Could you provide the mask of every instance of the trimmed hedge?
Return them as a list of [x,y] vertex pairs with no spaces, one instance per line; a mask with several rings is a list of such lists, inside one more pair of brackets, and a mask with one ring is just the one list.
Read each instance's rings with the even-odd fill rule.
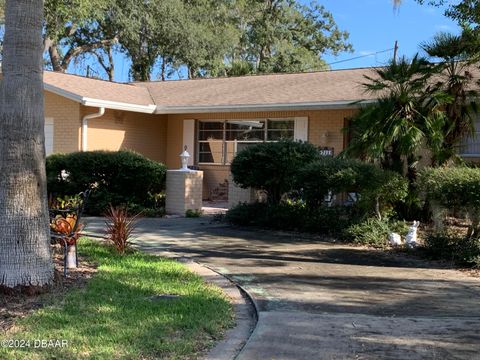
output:
[[427,234],[425,241],[425,246],[429,255],[435,259],[443,259],[454,262],[461,265],[480,267],[480,243],[478,239],[462,237],[450,232],[446,232],[441,234]]
[[448,208],[454,207],[459,208],[473,208],[480,209],[480,168],[458,167],[444,167],[442,168],[429,168],[422,171],[418,179],[419,186],[427,195],[429,199],[433,200]]
[[430,204],[440,208],[460,211],[467,215],[470,222],[469,230],[467,236],[470,237],[480,238],[480,168],[456,167],[446,167],[444,168],[432,168],[426,169],[420,173],[417,182],[426,199]]
[[[387,229],[393,226],[389,219],[394,213],[394,206],[406,198],[408,191],[408,182],[397,173],[384,170],[375,165],[355,160],[336,157],[322,157],[314,146],[306,143],[286,141],[275,143],[266,143],[250,147],[239,153],[232,163],[232,171],[235,181],[243,187],[250,187],[266,190],[269,196],[269,203],[242,204],[228,211],[226,217],[227,222],[238,225],[252,225],[276,229],[306,231],[352,239],[361,243],[385,246]],[[353,203],[326,203],[325,198],[330,194],[342,196],[347,193],[357,193],[357,200]],[[357,230],[363,229],[374,232],[371,238],[362,239]],[[377,220],[367,220],[375,215]],[[346,233],[347,228],[352,231]]]
[[325,157],[309,164],[299,171],[296,188],[301,189],[307,206],[314,208],[323,205],[325,197],[328,193],[336,194],[354,192],[359,195],[359,200],[356,206],[368,214],[376,213],[377,216],[386,215],[391,211],[395,203],[404,199],[408,193],[408,182],[397,173],[384,170],[374,165],[357,160]]
[[129,151],[110,152],[106,151],[93,151],[89,152],[78,152],[66,154],[56,154],[48,156],[46,163],[48,187],[49,193],[58,196],[72,195],[88,189],[93,189],[87,204],[86,213],[93,215],[103,215],[108,205],[126,205],[133,212],[146,210],[147,215],[159,215],[162,211],[161,197],[159,194],[163,192],[165,188],[166,168],[163,164],[153,161],[139,154]]
[[[425,247],[429,255],[437,259],[445,259],[461,265],[480,267],[480,168],[463,167],[428,168],[421,172],[417,180],[417,184],[425,199],[431,208],[434,222],[434,231],[425,237]],[[465,216],[468,221],[468,230],[445,227],[444,218],[448,211],[454,211]]]
[[266,191],[268,202],[278,204],[284,194],[294,189],[296,181],[296,176],[299,169],[319,158],[320,154],[316,147],[310,143],[297,141],[283,140],[278,142],[262,143],[248,147],[238,153],[231,163],[231,170],[234,182],[245,188],[250,187]]

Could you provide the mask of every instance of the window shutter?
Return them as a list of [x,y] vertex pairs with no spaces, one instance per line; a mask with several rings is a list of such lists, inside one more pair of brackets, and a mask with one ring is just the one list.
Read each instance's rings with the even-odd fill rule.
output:
[[45,118],[44,130],[45,138],[45,151],[47,156],[53,153],[54,147],[54,122],[52,118]]
[[295,140],[308,141],[308,117],[296,117],[295,119],[294,134],[294,138]]
[[[188,149],[187,151],[189,152],[190,156],[189,160],[188,165],[194,165],[195,153],[195,120],[186,119],[183,123],[183,143],[184,147],[186,145]],[[183,148],[179,150],[183,151]]]

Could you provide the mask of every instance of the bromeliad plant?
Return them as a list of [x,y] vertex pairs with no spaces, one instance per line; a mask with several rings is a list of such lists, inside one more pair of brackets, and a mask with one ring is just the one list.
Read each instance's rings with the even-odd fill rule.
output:
[[115,207],[110,205],[105,215],[107,219],[106,224],[106,239],[111,242],[118,253],[123,254],[130,248],[132,236],[134,230],[141,213],[137,213],[136,215],[130,216],[126,207],[122,206]]

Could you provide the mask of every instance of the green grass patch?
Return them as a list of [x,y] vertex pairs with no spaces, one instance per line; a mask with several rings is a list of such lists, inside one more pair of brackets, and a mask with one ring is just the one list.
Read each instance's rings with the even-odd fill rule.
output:
[[[99,264],[98,272],[84,287],[70,290],[64,298],[50,299],[47,306],[16,322],[14,329],[0,339],[31,340],[30,347],[21,349],[0,348],[0,359],[157,359],[192,359],[210,346],[222,335],[225,329],[233,325],[233,313],[231,305],[219,288],[209,285],[178,262],[138,252],[122,256],[115,253],[108,247],[90,240],[82,240],[79,246],[82,255]],[[35,340],[68,340],[68,346],[61,348],[33,348]],[[162,294],[181,295],[176,299],[153,300],[149,297]]]

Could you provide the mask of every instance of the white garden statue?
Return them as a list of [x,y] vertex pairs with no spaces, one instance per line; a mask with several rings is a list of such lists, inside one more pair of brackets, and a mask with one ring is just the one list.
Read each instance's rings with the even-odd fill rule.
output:
[[417,231],[420,224],[420,222],[418,221],[414,221],[412,225],[413,226],[410,226],[409,230],[406,236],[406,245],[410,248],[415,248],[417,245]]
[[398,246],[402,245],[402,241],[401,236],[397,233],[391,232],[389,235],[389,242],[391,246]]

